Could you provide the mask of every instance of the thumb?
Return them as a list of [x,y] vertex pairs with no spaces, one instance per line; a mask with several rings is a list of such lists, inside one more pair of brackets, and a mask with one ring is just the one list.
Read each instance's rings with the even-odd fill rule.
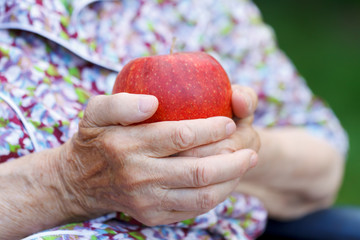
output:
[[132,94],[124,93],[120,93],[108,96],[104,95],[99,95],[91,98],[85,110],[84,117],[80,124],[84,127],[101,127],[113,125],[122,125],[124,126],[141,122],[151,117],[156,112],[158,105],[158,101],[156,97],[151,95]]

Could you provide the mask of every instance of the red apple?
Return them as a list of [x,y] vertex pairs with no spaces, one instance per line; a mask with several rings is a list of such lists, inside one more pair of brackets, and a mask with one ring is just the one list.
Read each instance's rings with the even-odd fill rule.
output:
[[206,53],[202,52],[188,52],[184,53],[176,53],[172,54],[138,58],[131,61],[121,70],[116,79],[113,89],[113,93],[125,92],[139,94],[148,94],[156,96],[159,101],[159,106],[155,114],[145,122],[151,122],[206,118],[214,116],[221,116],[232,117],[231,100],[232,91],[230,82],[226,73],[222,67],[213,57]]

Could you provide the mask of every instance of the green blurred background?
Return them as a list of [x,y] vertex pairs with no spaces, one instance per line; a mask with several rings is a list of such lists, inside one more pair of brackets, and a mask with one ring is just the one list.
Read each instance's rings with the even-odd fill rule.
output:
[[304,0],[300,1],[278,0],[255,0],[262,13],[265,22],[271,26],[275,31],[280,48],[288,55],[315,94],[326,100],[339,118],[349,135],[350,141],[350,149],[347,161],[345,178],[337,200],[337,204],[353,204],[360,205],[360,112],[359,108],[360,96],[360,0]]

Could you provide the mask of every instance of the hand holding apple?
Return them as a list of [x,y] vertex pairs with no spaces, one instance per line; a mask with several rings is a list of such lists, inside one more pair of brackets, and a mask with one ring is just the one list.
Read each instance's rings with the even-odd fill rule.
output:
[[194,148],[183,152],[177,155],[182,156],[204,157],[214,155],[234,152],[243,149],[251,149],[257,152],[260,148],[260,140],[259,136],[257,132],[252,125],[254,112],[256,110],[257,102],[257,96],[255,92],[250,88],[237,85],[232,86],[233,91],[232,100],[232,108],[234,112],[235,118],[235,122],[237,127],[235,132],[230,136],[224,140]]
[[[64,191],[61,195],[70,201],[59,201],[68,211],[67,216],[72,218],[80,216],[86,218],[98,216],[113,211],[126,213],[140,222],[151,226],[171,223],[195,217],[208,211],[224,200],[238,185],[240,177],[251,167],[250,162],[257,158],[256,152],[249,150],[244,150],[227,154],[202,158],[186,157],[168,157],[183,151],[223,140],[235,132],[235,123],[227,117],[213,117],[205,119],[186,120],[177,122],[171,121],[166,121],[149,124],[136,124],[149,118],[155,111],[157,107],[157,100],[154,96],[123,93],[107,96],[101,95],[91,98],[86,108],[84,116],[79,125],[79,131],[61,148],[61,155],[53,168],[61,180],[59,184]],[[140,111],[142,103],[151,104],[146,107],[148,111]]]
[[125,92],[130,93],[155,95],[159,101],[159,107],[155,114],[145,122],[151,122],[192,119],[207,118],[214,116],[221,116],[232,117],[231,100],[231,85],[228,77],[225,71],[217,61],[211,56],[203,52],[189,52],[185,53],[180,53],[140,58],[133,60],[126,65],[118,75],[113,89],[113,93]]

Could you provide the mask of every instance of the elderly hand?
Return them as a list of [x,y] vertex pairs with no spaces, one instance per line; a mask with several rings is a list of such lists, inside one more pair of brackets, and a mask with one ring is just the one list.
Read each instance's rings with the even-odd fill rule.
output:
[[[224,200],[234,189],[245,172],[254,165],[257,160],[257,154],[251,150],[245,150],[235,151],[239,148],[223,148],[228,151],[224,155],[210,156],[204,158],[190,157],[167,157],[191,149],[201,149],[205,145],[222,143],[234,133],[236,126],[231,119],[224,117],[217,117],[205,119],[130,125],[146,120],[156,111],[158,103],[156,98],[152,96],[121,93],[110,96],[98,96],[91,99],[86,109],[83,119],[80,124],[78,133],[64,145],[66,150],[63,154],[63,159],[57,163],[57,169],[64,185],[64,198],[72,200],[73,207],[68,211],[68,215],[87,218],[114,211],[123,212],[143,223],[150,226],[175,222],[191,218],[208,211]],[[241,98],[236,89],[233,99]],[[239,131],[233,139],[237,139],[243,134]],[[242,128],[242,123],[238,123],[238,127]]]
[[253,119],[253,115],[256,109],[257,103],[257,96],[255,92],[250,88],[237,85],[233,85],[232,88],[233,92],[232,99],[232,106],[235,117],[234,118],[237,127],[235,133],[230,136],[229,137],[217,142],[201,146],[179,153],[179,156],[186,156],[205,157],[213,155],[228,153],[232,153],[242,149],[251,149],[255,151],[259,151],[260,145],[260,139],[258,134],[255,130],[252,125]]

